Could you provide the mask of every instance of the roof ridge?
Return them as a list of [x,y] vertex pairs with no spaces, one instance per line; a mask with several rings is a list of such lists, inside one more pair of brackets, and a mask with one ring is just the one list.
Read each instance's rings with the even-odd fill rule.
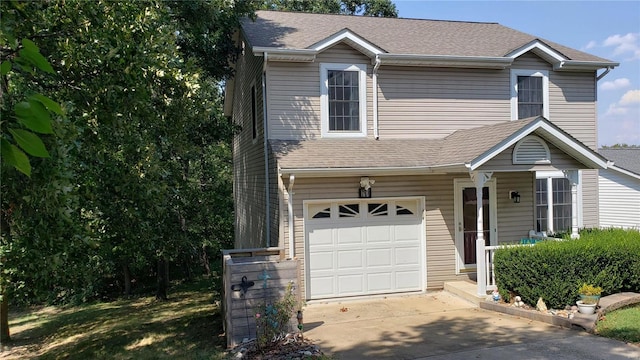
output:
[[436,19],[408,18],[410,17],[380,17],[374,16],[354,15],[348,14],[326,13],[316,13],[300,11],[267,10],[257,10],[256,13],[261,12],[283,13],[294,14],[305,14],[317,16],[340,16],[345,17],[368,18],[375,19],[398,20],[418,21],[449,22],[459,23],[482,24],[503,25],[497,22],[472,21],[468,20],[458,20]]

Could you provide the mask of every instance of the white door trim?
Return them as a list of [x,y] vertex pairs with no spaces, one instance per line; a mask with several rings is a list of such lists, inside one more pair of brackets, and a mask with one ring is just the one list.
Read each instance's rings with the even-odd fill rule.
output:
[[[463,210],[461,204],[461,192],[463,188],[476,188],[474,183],[471,179],[456,178],[454,181],[454,220],[455,242],[455,254],[456,274],[468,273],[472,273],[476,272],[476,264],[465,265],[463,256],[464,242],[464,235],[462,230]],[[497,190],[496,179],[492,178],[486,182],[484,186],[489,188],[490,206],[490,243],[492,246],[497,245]]]

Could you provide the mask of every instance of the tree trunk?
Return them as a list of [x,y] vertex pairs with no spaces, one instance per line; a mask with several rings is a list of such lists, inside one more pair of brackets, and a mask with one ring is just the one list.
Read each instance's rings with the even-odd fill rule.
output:
[[168,276],[168,262],[167,262],[164,257],[158,259],[157,266],[157,287],[156,300],[167,300]]
[[122,266],[124,278],[124,295],[131,295],[131,274],[130,269],[127,263],[124,263]]
[[7,342],[11,341],[9,328],[8,321],[8,299],[6,294],[0,294],[2,296],[2,300],[0,304],[0,344],[3,344]]
[[202,262],[204,266],[206,273],[207,276],[210,276],[211,274],[210,264],[209,259],[207,254],[206,245],[202,245]]

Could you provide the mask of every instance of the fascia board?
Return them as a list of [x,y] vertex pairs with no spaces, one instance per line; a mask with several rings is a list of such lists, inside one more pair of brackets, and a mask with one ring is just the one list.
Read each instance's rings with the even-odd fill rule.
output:
[[565,56],[553,49],[548,46],[539,40],[534,40],[507,54],[506,57],[514,59],[532,50],[538,50],[537,54],[547,58],[547,60],[553,60],[550,62],[557,62],[567,60]]
[[607,170],[613,170],[621,173],[634,178],[639,179],[640,179],[640,174],[637,174],[622,168],[615,166],[615,164],[608,166]]
[[375,175],[380,176],[403,175],[417,175],[450,172],[463,172],[467,170],[463,164],[456,164],[458,165],[436,166],[395,167],[374,167],[352,168],[282,168],[279,172],[279,176],[286,176],[293,174],[297,177],[333,177],[354,176]]
[[282,61],[305,62],[313,62],[318,52],[314,50],[310,49],[287,49],[268,47],[253,47],[252,50],[255,56],[263,56],[266,52],[268,55],[268,61]]
[[612,69],[620,65],[619,63],[607,62],[585,61],[564,60],[554,64],[553,69],[557,71],[562,70],[570,71],[572,70],[576,71],[597,70],[604,68],[608,68]]
[[594,168],[606,169],[610,164],[601,156],[583,145],[540,118],[539,119],[525,126],[492,148],[469,163],[468,166],[470,171],[474,171],[491,159],[514,144],[521,139],[539,129],[543,131],[548,136],[557,139],[551,143],[564,150],[572,156],[577,155],[580,161]]
[[347,29],[344,29],[308,47],[310,49],[320,52],[342,41],[347,40],[357,47],[366,52],[370,57],[374,57],[376,55],[384,53],[384,50],[374,45],[351,31]]

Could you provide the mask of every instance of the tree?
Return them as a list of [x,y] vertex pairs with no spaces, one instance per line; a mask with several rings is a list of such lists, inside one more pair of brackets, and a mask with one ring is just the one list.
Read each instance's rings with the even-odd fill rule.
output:
[[[28,81],[15,81],[19,77],[10,74],[11,83],[25,95],[34,83],[34,91],[47,94],[53,99],[65,99],[66,116],[51,123],[55,137],[43,136],[42,141],[50,156],[46,161],[32,158],[33,168],[30,179],[8,166],[2,166],[2,237],[0,243],[2,278],[15,303],[67,303],[99,298],[118,285],[127,293],[133,277],[166,268],[163,264],[194,258],[193,253],[210,247],[216,249],[228,245],[232,236],[231,163],[230,144],[233,127],[223,116],[220,80],[231,75],[228,63],[237,53],[231,34],[237,27],[240,18],[249,12],[251,2],[206,1],[182,2],[143,1],[127,2],[66,0],[41,2],[1,2],[4,27],[10,7],[16,5],[11,31],[34,42],[55,71],[54,75],[28,74]],[[12,110],[3,93],[3,121]],[[204,10],[215,18],[201,19]]]
[[319,0],[315,1],[311,0],[265,0],[260,4],[259,8],[265,10],[270,10],[291,11],[316,13],[337,14],[356,15],[382,17],[397,17],[398,13],[395,5],[389,0],[355,0],[351,1],[347,0]]

